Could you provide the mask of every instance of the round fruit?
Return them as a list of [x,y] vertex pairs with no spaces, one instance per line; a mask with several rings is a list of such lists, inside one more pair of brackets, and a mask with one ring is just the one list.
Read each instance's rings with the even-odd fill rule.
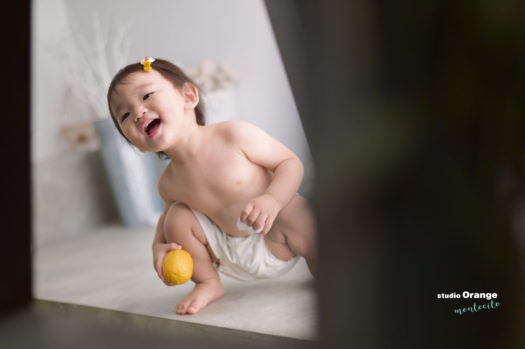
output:
[[186,282],[191,278],[193,270],[193,261],[190,255],[186,250],[179,249],[169,251],[164,259],[162,272],[165,279],[169,283],[177,285],[182,284]]

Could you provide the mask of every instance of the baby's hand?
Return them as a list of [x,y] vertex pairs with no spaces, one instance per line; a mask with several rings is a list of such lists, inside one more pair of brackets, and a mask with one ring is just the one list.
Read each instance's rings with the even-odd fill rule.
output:
[[164,259],[166,255],[169,251],[182,248],[183,247],[175,243],[154,243],[152,248],[153,250],[154,267],[159,277],[166,285],[170,286],[171,284],[167,282],[164,278],[162,271],[162,267]]
[[241,213],[240,217],[240,221],[246,224],[254,230],[257,230],[264,226],[260,234],[262,236],[268,233],[281,208],[280,205],[274,197],[268,194],[264,194],[251,200],[245,207]]

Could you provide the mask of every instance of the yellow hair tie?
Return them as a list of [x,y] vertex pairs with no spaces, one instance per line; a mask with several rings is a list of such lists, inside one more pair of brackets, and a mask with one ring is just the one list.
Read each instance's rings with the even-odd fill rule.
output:
[[140,61],[140,63],[145,67],[143,68],[145,72],[149,72],[152,68],[151,65],[151,63],[155,61],[155,59],[151,57],[146,56],[145,58]]

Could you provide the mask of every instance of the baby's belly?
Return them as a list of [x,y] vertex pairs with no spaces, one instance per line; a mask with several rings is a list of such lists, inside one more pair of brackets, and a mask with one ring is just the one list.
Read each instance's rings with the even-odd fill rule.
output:
[[209,180],[210,186],[204,190],[201,188],[196,188],[193,192],[192,199],[201,204],[200,206],[196,205],[193,207],[198,207],[223,230],[228,234],[232,236],[247,236],[251,233],[240,230],[237,226],[241,213],[247,204],[256,197],[264,193],[272,178],[272,174],[262,167],[252,165],[242,168],[238,168],[229,172],[237,174],[234,176],[216,176],[213,180]]
[[213,221],[224,231],[228,234],[232,236],[242,237],[250,235],[250,233],[237,229],[237,223],[240,217],[241,212],[244,208],[244,204],[233,204],[224,206],[209,217]]

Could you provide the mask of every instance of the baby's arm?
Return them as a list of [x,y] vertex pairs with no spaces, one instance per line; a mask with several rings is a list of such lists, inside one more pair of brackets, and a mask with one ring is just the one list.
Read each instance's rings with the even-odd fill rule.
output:
[[181,249],[182,247],[175,243],[167,243],[164,232],[164,221],[166,214],[167,210],[169,207],[168,203],[165,200],[165,207],[164,211],[160,216],[157,224],[156,231],[153,241],[152,245],[153,255],[153,261],[154,267],[159,277],[166,285],[170,285],[165,280],[162,271],[162,265],[165,257],[168,252],[175,249]]
[[256,230],[264,225],[261,235],[267,234],[280,210],[287,205],[297,192],[303,179],[304,169],[302,162],[292,151],[256,126],[240,121],[234,121],[231,127],[232,137],[236,144],[250,161],[266,168],[273,173],[272,181],[263,194],[251,200],[245,207],[241,213],[240,220]]

